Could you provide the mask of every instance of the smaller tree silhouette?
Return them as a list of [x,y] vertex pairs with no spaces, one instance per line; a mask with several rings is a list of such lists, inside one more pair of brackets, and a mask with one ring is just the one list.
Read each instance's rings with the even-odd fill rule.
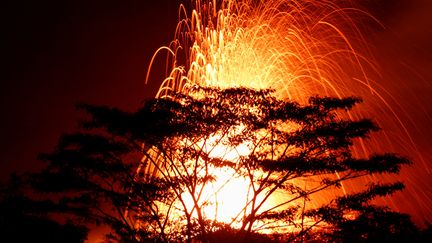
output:
[[35,190],[48,198],[54,198],[55,208],[60,209],[51,213],[62,215],[60,217],[79,224],[108,225],[113,231],[106,236],[111,240],[126,242],[135,242],[137,237],[142,241],[152,237],[150,231],[145,231],[136,228],[135,221],[127,215],[129,211],[133,212],[139,208],[141,219],[151,223],[155,214],[151,212],[151,217],[144,217],[144,213],[149,207],[139,207],[144,203],[150,203],[156,200],[162,200],[169,192],[154,180],[151,184],[135,180],[136,162],[137,157],[134,153],[136,149],[135,144],[128,143],[120,138],[106,136],[102,134],[77,133],[63,136],[54,152],[49,154],[41,154],[40,159],[47,162],[46,168],[30,177],[30,182]]
[[[33,183],[39,191],[60,193],[58,203],[76,220],[106,224],[112,227],[111,239],[128,242],[163,241],[200,241],[205,242],[230,241],[301,241],[321,238],[344,241],[353,238],[366,240],[376,239],[383,235],[401,235],[407,232],[414,232],[414,226],[407,216],[392,211],[388,208],[375,206],[371,202],[375,197],[388,195],[403,188],[403,183],[369,184],[365,190],[345,194],[339,189],[343,182],[373,175],[399,173],[401,166],[411,164],[406,158],[393,154],[373,154],[366,158],[353,157],[351,150],[355,140],[366,138],[371,131],[377,131],[378,127],[369,119],[355,120],[344,119],[342,113],[350,110],[361,99],[350,97],[341,99],[312,97],[306,105],[274,98],[271,90],[254,90],[243,88],[224,89],[192,87],[187,95],[175,94],[169,99],[155,99],[145,102],[142,108],[135,112],[127,112],[103,106],[79,105],[92,116],[82,124],[87,132],[64,136],[53,153],[40,156],[48,163],[45,170],[33,177]],[[237,199],[242,205],[229,221],[220,221],[218,193],[235,180],[242,180],[246,197]],[[315,203],[317,196],[328,199]]]

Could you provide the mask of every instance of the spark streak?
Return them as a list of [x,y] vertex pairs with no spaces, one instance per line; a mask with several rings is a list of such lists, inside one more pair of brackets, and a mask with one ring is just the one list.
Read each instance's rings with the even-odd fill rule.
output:
[[[372,54],[367,45],[361,25],[361,20],[366,18],[380,25],[379,21],[363,10],[353,7],[354,3],[349,1],[281,0],[197,0],[192,2],[192,11],[189,15],[185,6],[181,5],[179,12],[179,20],[174,39],[169,46],[160,48],[154,55],[148,68],[147,79],[156,60],[162,53],[166,52],[166,77],[163,81],[156,97],[169,97],[174,92],[187,93],[190,86],[197,85],[225,88],[242,86],[257,89],[275,88],[277,97],[294,100],[303,103],[312,95],[344,97],[355,95],[363,98],[366,103],[349,114],[349,118],[371,117],[385,130],[378,136],[367,141],[360,141],[354,146],[356,156],[365,156],[373,152],[391,151],[404,147],[406,151],[414,151],[418,159],[422,160],[401,114],[397,100],[386,88],[386,84],[374,79],[381,71],[375,62]],[[355,191],[356,183],[347,183],[344,187]],[[398,206],[388,198],[384,203]],[[394,143],[395,140],[408,142]],[[408,193],[418,194],[408,189]]]

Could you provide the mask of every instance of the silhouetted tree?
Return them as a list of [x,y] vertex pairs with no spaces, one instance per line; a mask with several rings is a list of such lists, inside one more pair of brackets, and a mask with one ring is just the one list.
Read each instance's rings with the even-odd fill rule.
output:
[[[393,154],[373,154],[366,158],[354,157],[351,151],[354,141],[367,136],[378,128],[370,119],[354,120],[344,119],[342,113],[351,109],[361,99],[350,97],[341,99],[312,97],[306,105],[274,98],[271,90],[254,90],[243,88],[224,89],[192,87],[187,95],[175,94],[169,99],[164,98],[149,100],[137,112],[126,112],[104,106],[80,105],[92,117],[81,125],[87,131],[64,136],[53,153],[40,156],[48,165],[42,172],[33,176],[32,183],[39,192],[56,193],[58,205],[72,222],[102,223],[112,227],[111,238],[120,242],[173,241],[238,241],[304,241],[318,239],[340,241],[362,240],[369,241],[389,236],[396,237],[414,234],[416,229],[408,217],[384,207],[375,206],[371,202],[375,197],[388,195],[404,188],[402,183],[371,184],[364,190],[346,194],[334,192],[346,181],[377,174],[398,174],[401,166],[411,164],[406,158]],[[205,191],[209,186],[216,192],[237,177],[246,182],[247,197],[241,198],[243,206],[230,222],[218,222],[217,215],[211,215],[204,210],[209,207],[217,208],[217,204]],[[331,190],[332,194],[325,196],[329,199],[319,205],[313,205],[313,198]],[[218,170],[225,170],[230,176],[220,185],[213,184],[222,178]],[[277,193],[278,203],[268,204]]]
[[63,136],[54,152],[50,154],[42,154],[40,158],[48,163],[45,169],[31,177],[31,183],[36,190],[50,198],[56,198],[56,208],[61,208],[62,216],[74,222],[98,225],[102,224],[110,226],[113,231],[109,235],[109,239],[127,242],[134,242],[138,236],[142,241],[152,237],[147,232],[136,228],[135,221],[131,216],[138,206],[141,219],[151,223],[153,214],[148,218],[143,214],[147,208],[139,206],[146,202],[151,202],[159,198],[164,198],[167,193],[162,184],[156,184],[156,180],[150,184],[135,179],[135,174],[138,158],[134,153],[134,145],[113,137],[108,137],[98,134],[90,134],[79,133]]

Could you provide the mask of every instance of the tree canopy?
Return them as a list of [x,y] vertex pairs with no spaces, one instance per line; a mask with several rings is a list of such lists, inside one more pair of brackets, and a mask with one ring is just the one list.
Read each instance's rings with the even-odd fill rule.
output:
[[[367,157],[355,157],[352,152],[354,141],[366,138],[379,127],[370,119],[352,120],[345,114],[362,100],[355,97],[339,98],[311,97],[306,105],[272,96],[272,90],[253,90],[245,88],[220,89],[216,88],[192,87],[187,94],[174,94],[170,99],[160,98],[146,101],[136,112],[127,112],[111,107],[82,104],[77,107],[89,113],[89,119],[82,122],[82,130],[74,134],[64,135],[54,151],[39,157],[47,163],[44,170],[30,177],[32,188],[49,196],[59,212],[71,222],[102,224],[112,227],[108,238],[121,242],[165,242],[188,241],[217,242],[222,240],[230,242],[308,241],[320,240],[335,241],[369,241],[391,237],[409,237],[417,231],[407,215],[396,212],[387,207],[374,205],[372,200],[379,196],[386,196],[404,188],[401,182],[386,183],[376,182],[365,185],[363,190],[347,191],[343,189],[345,181],[363,182],[357,179],[372,175],[398,174],[402,166],[412,163],[407,159],[396,154],[372,154]],[[232,183],[240,185],[236,201],[239,206],[227,218],[222,190],[231,190]]]

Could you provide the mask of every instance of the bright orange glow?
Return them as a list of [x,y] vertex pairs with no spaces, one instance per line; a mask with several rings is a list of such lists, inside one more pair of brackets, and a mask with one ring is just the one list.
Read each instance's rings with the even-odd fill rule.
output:
[[[362,38],[359,30],[351,23],[355,20],[350,15],[367,14],[359,10],[351,8],[342,8],[333,3],[327,2],[299,0],[295,1],[272,0],[268,1],[260,1],[244,0],[240,1],[224,0],[217,9],[215,1],[197,1],[190,17],[182,7],[180,11],[184,19],[178,23],[176,38],[168,48],[160,48],[169,50],[169,75],[162,84],[157,97],[168,96],[171,91],[186,91],[190,85],[197,84],[224,88],[236,86],[248,87],[257,89],[268,88],[276,89],[278,97],[303,100],[313,94],[322,94],[342,96],[347,95],[347,79],[369,93],[373,89],[365,69],[375,67],[363,54],[358,52],[349,41],[348,34],[353,38]],[[346,31],[338,28],[342,24],[349,23],[350,29]],[[187,58],[183,64],[182,58]]]
[[[216,180],[211,182],[206,183],[203,187],[203,191],[199,205],[205,205],[202,209],[205,218],[239,226],[243,216],[246,215],[250,207],[246,206],[248,201],[252,200],[251,186],[250,182],[246,178],[238,176],[236,171],[232,168],[211,168],[211,174],[216,176]],[[229,147],[224,144],[227,137],[220,134],[216,134],[207,140],[201,141],[196,144],[204,149],[202,150],[211,157],[238,163],[242,156],[246,156],[250,154],[250,145],[244,143],[234,147]],[[193,208],[194,203],[189,193],[187,191],[183,196],[189,211]],[[242,128],[233,129],[233,132],[240,132]],[[202,171],[201,176],[205,174],[205,171]]]
[[[349,114],[350,118],[371,117],[382,126],[397,131],[393,138],[403,138],[405,146],[416,152],[416,147],[394,105],[395,99],[378,80],[371,79],[379,70],[363,39],[363,33],[356,24],[363,18],[368,18],[380,23],[361,9],[353,8],[353,3],[349,1],[281,0],[201,0],[196,0],[193,4],[194,8],[190,15],[182,5],[179,12],[180,18],[174,40],[169,46],[160,48],[155,54],[150,64],[148,73],[156,59],[163,51],[168,53],[166,60],[167,76],[160,87],[157,97],[170,97],[173,91],[187,93],[189,88],[195,84],[222,88],[242,86],[257,89],[270,88],[276,90],[275,95],[279,98],[291,99],[302,103],[312,95],[344,97],[353,95],[362,97],[366,103]],[[234,172],[214,168],[217,181],[205,185],[201,199],[209,203],[203,211],[208,218],[228,223],[235,219],[241,219],[241,215],[248,197],[249,183],[245,178],[233,177]],[[228,148],[218,144],[212,146],[213,141],[218,139],[216,135],[203,146],[211,150],[210,155],[235,162],[240,157],[248,154],[248,144],[241,144],[236,148]],[[381,141],[359,141],[355,148],[355,156],[364,156],[374,151],[385,151],[394,149],[391,136],[385,129]],[[322,194],[313,200],[315,204],[319,205],[335,194],[344,192],[340,191],[331,191],[328,197]],[[344,189],[356,189],[356,182],[344,185]],[[279,200],[276,196],[268,202],[277,206]]]
[[[231,170],[227,170],[215,169],[211,172],[218,176],[218,179],[214,182],[206,185],[203,192],[204,197],[200,204],[204,202],[207,204],[202,210],[204,214],[205,218],[215,220],[229,224],[238,225],[242,216],[244,215],[244,207],[248,199],[250,200],[250,196],[248,194],[249,183],[245,178],[233,177],[236,174]],[[188,194],[185,192],[184,198],[189,210],[193,207],[194,203]]]

